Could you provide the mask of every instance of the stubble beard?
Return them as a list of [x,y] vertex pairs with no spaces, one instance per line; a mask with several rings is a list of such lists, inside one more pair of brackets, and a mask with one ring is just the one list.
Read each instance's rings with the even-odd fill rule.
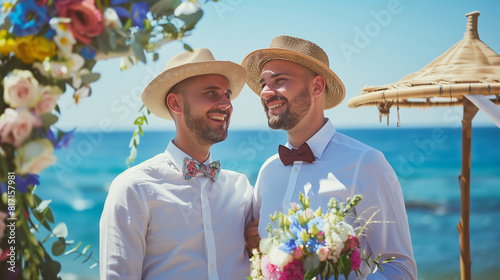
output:
[[268,118],[268,124],[271,129],[278,129],[289,130],[295,127],[306,114],[310,110],[311,104],[311,98],[308,93],[305,86],[298,95],[290,102],[285,98],[288,106],[282,114],[278,115],[270,115],[266,109],[266,114]]
[[184,106],[186,125],[189,130],[194,133],[197,138],[201,143],[210,145],[221,142],[227,138],[228,128],[227,128],[222,132],[217,131],[210,128],[205,118],[201,116],[200,117],[192,116],[191,111],[189,104],[185,103]]

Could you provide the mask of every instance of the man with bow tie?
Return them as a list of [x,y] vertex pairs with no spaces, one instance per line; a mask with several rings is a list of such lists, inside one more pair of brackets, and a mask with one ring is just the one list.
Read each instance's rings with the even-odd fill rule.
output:
[[105,204],[100,224],[100,263],[101,279],[243,279],[250,274],[249,258],[245,248],[244,231],[252,221],[252,188],[244,174],[221,169],[219,161],[212,161],[210,151],[211,146],[226,139],[230,117],[233,109],[230,101],[237,97],[245,82],[245,71],[240,65],[227,61],[216,61],[209,49],[196,49],[191,52],[180,53],[168,61],[163,72],[147,85],[141,97],[146,107],[156,116],[174,121],[176,128],[175,137],[168,145],[165,152],[123,172],[112,183]]
[[[279,146],[279,153],[268,159],[260,170],[254,191],[253,217],[259,219],[258,228],[251,228],[246,232],[248,245],[257,246],[259,237],[268,237],[266,228],[270,221],[269,216],[277,211],[287,212],[291,202],[299,202],[299,192],[305,193],[310,199],[310,209],[316,209],[321,206],[323,210],[327,209],[328,202],[333,196],[342,202],[356,194],[361,194],[364,198],[359,205],[355,207],[352,217],[347,216],[346,221],[354,226],[355,217],[362,217],[358,225],[362,225],[378,210],[373,220],[386,222],[369,224],[360,239],[361,247],[376,256],[381,253],[381,259],[396,257],[393,261],[382,265],[383,269],[372,275],[370,269],[363,263],[361,267],[362,279],[416,279],[416,265],[414,260],[406,212],[401,189],[396,175],[382,153],[336,131],[331,121],[324,116],[324,110],[333,108],[341,103],[345,96],[344,84],[330,68],[328,56],[321,47],[307,40],[288,36],[277,36],[273,40],[269,48],[257,50],[251,53],[243,60],[242,65],[248,72],[247,84],[260,97],[271,128],[287,130],[288,140],[285,146]],[[349,279],[353,279],[357,276],[352,272]]]

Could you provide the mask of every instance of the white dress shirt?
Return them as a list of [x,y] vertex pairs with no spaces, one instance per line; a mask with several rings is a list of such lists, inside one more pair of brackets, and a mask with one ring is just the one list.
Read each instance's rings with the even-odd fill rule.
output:
[[[252,187],[245,175],[226,170],[221,170],[217,180],[213,182],[201,173],[187,181],[183,178],[182,169],[183,159],[188,156],[171,142],[165,152],[123,172],[112,182],[104,207],[100,223],[100,279],[156,279],[243,279],[250,275],[250,263],[245,248],[244,230],[252,222]],[[205,164],[212,162],[209,156]]]
[[[331,122],[327,121],[325,125],[313,136],[307,142],[314,154],[316,160],[312,163],[297,161],[288,166],[284,166],[277,154],[268,159],[261,168],[254,191],[254,203],[253,207],[254,217],[260,217],[259,228],[259,233],[262,238],[268,237],[267,226],[270,222],[269,215],[276,211],[287,212],[290,207],[290,202],[299,202],[299,192],[306,194],[310,199],[310,208],[316,210],[320,205],[324,214],[327,209],[327,204],[331,197],[335,197],[340,202],[345,202],[347,198],[360,193],[364,198],[355,209],[354,215],[364,217],[363,224],[376,210],[380,210],[373,220],[386,222],[369,224],[365,231],[366,236],[360,236],[361,248],[373,253],[374,257],[382,253],[381,261],[392,256],[397,258],[391,262],[382,265],[384,272],[379,271],[374,274],[370,274],[370,270],[363,262],[361,267],[362,279],[416,279],[417,272],[413,254],[407,217],[401,188],[395,173],[384,157],[382,153],[362,143],[335,131]],[[354,218],[348,216],[345,221],[354,226]],[[348,279],[357,279],[353,271]],[[288,142],[287,148],[293,148]]]

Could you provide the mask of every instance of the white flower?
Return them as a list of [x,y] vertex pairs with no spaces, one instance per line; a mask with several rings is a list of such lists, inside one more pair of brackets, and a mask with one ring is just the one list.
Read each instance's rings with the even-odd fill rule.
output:
[[84,68],[80,70],[76,73],[77,74],[73,76],[73,80],[72,84],[75,89],[79,89],[81,87],[82,83],[82,81],[81,76],[84,75],[89,74],[91,73],[89,69]]
[[355,235],[354,230],[351,225],[348,224],[344,222],[339,222],[337,225],[338,232],[339,236],[343,242],[344,241],[348,239],[346,238],[350,235],[354,236]]
[[134,63],[131,57],[127,56],[125,57],[121,57],[120,65],[120,69],[122,70],[126,70],[134,66]]
[[34,107],[40,99],[40,95],[38,91],[38,81],[34,77],[31,71],[27,70],[23,70],[15,69],[8,75],[3,79],[4,89],[4,101],[12,107],[15,108],[22,107],[24,106],[30,108]]
[[330,235],[325,238],[325,243],[330,249],[330,256],[329,258],[333,260],[334,264],[335,263],[337,262],[342,250],[344,246],[344,244],[340,238],[339,235],[334,232],[333,231]]
[[184,2],[182,3],[175,9],[174,14],[177,18],[178,17],[181,15],[188,15],[196,13],[200,8],[201,6],[201,4],[197,2],[199,1],[187,1],[189,2]]
[[103,14],[104,24],[105,27],[108,27],[112,29],[120,29],[123,27],[121,22],[114,8],[107,7]]
[[277,247],[275,247],[269,252],[270,262],[270,263],[275,265],[281,270],[279,271],[283,271],[283,268],[293,260],[293,256],[290,255],[284,252]]
[[71,56],[73,45],[77,43],[72,33],[68,29],[66,24],[70,22],[71,20],[67,18],[61,18],[53,17],[49,22],[52,29],[56,31],[56,35],[54,37],[54,41],[58,47],[58,53],[64,58],[68,58]]
[[15,160],[17,168],[17,172],[21,174],[31,173],[32,174],[38,174],[47,167],[55,163],[57,159],[53,154],[54,149],[52,144],[49,140],[44,138],[45,139],[37,139],[29,142],[20,147],[19,148]]
[[83,99],[87,98],[90,94],[90,88],[86,86],[82,87],[76,91],[75,92],[73,96],[74,100],[75,100],[75,104],[77,104],[79,103],[81,99]]

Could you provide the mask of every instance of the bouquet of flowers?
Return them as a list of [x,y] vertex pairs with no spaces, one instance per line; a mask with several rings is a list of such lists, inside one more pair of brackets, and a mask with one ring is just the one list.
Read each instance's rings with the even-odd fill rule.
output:
[[334,279],[338,279],[339,275],[343,275],[347,279],[352,270],[359,276],[359,269],[363,260],[370,268],[370,262],[374,263],[378,269],[382,269],[380,263],[390,262],[393,258],[380,261],[380,255],[374,259],[370,259],[371,255],[365,256],[364,250],[361,254],[360,243],[358,237],[376,213],[372,215],[366,224],[355,232],[352,226],[345,222],[344,218],[349,214],[349,210],[356,206],[362,199],[362,195],[355,195],[352,199],[348,198],[346,203],[340,203],[334,198],[330,199],[327,212],[323,214],[320,207],[315,212],[309,206],[309,198],[300,193],[300,205],[293,201],[287,215],[282,213],[271,215],[271,220],[274,225],[268,225],[269,238],[262,239],[260,243],[260,254],[255,248],[251,260],[251,276],[247,279],[254,280],[289,280],[330,279],[333,275]]
[[[53,149],[68,147],[74,131],[62,131],[54,126],[61,116],[61,111],[57,103],[61,95],[67,92],[72,95],[76,105],[91,94],[90,84],[98,80],[101,74],[91,72],[98,60],[121,56],[121,69],[126,69],[139,61],[146,63],[146,52],[154,53],[153,59],[158,60],[157,50],[167,42],[180,41],[192,31],[203,15],[202,4],[195,0],[184,1],[175,0],[7,0],[1,3],[0,24],[0,211],[8,214],[6,229],[0,243],[0,271],[9,273],[9,279],[56,279],[61,268],[59,262],[53,261],[43,244],[55,236],[50,252],[55,256],[72,253],[84,254],[89,252],[84,261],[94,260],[93,268],[98,262],[91,258],[92,253],[86,246],[80,253],[77,246],[66,240],[67,230],[63,222],[53,228],[54,216],[49,206],[51,199],[43,200],[34,193],[38,185],[40,172],[57,161]],[[40,241],[36,236],[44,228],[48,231],[47,238]],[[187,44],[183,43],[185,49],[191,49]]]

